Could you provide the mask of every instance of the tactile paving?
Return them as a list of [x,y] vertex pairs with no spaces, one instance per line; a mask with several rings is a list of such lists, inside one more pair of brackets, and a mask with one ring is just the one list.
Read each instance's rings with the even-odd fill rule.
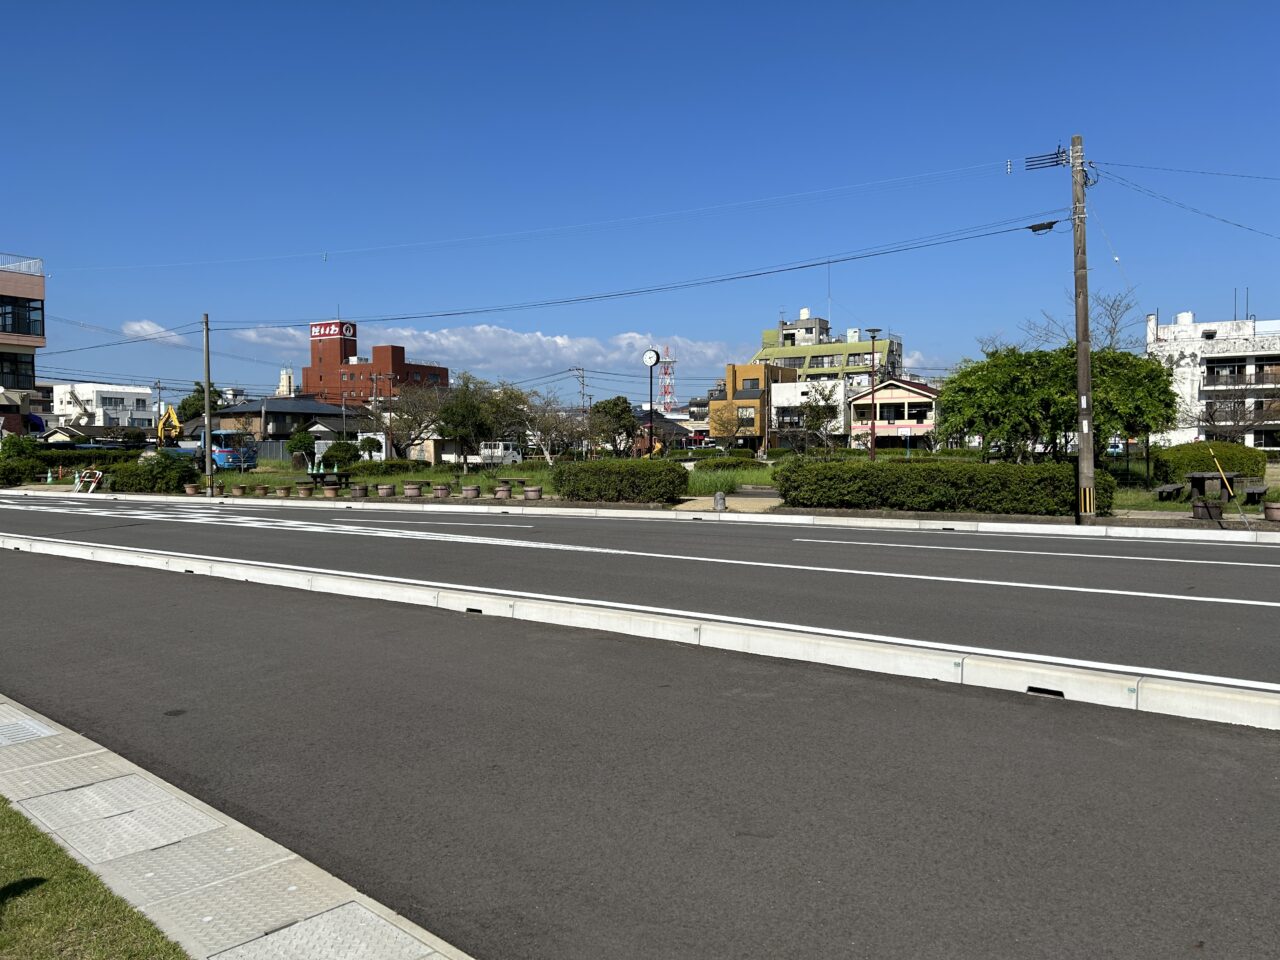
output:
[[167,800],[170,796],[163,789],[140,776],[132,774],[78,788],[34,798],[22,802],[23,807],[51,829],[58,831],[74,824],[124,813]]
[[209,960],[428,960],[443,956],[361,905],[350,902],[258,939],[215,955]]
[[251,831],[238,826],[230,826],[220,830],[211,831],[160,848],[123,856],[102,864],[97,870],[112,889],[136,905],[141,906],[167,899],[288,859],[297,859],[288,850]]
[[0,793],[12,800],[21,800],[78,787],[125,775],[133,768],[119,756],[103,752],[28,767],[0,774]]
[[172,937],[194,954],[203,956],[248,942],[290,924],[330,909],[349,898],[345,887],[316,868],[295,859],[249,873],[148,906],[144,911]]
[[100,863],[119,857],[159,847],[219,828],[222,824],[178,799],[167,799],[162,802],[145,805],[125,813],[70,825],[57,831],[58,835],[91,863]]

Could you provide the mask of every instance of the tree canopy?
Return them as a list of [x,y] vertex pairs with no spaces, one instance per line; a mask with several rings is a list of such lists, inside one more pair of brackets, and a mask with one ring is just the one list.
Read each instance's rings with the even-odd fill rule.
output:
[[619,455],[628,455],[631,451],[636,436],[640,429],[640,423],[633,411],[630,401],[624,396],[618,396],[593,403],[589,414],[589,427],[594,438],[608,445]]
[[[980,436],[984,457],[996,454],[1018,462],[1065,458],[1076,431],[1075,349],[1073,345],[1053,350],[1022,351],[1015,347],[994,348],[983,361],[969,361],[946,382],[938,399],[941,412],[938,435],[954,441]],[[1105,348],[1092,353],[1094,446],[1100,450],[1111,436],[1135,436],[1167,429],[1175,423],[1177,406],[1170,371],[1157,359]]]
[[[185,397],[177,404],[175,411],[179,421],[183,423],[194,418],[203,416],[204,410],[204,387],[202,382],[196,382],[192,393]],[[223,397],[215,385],[211,385],[210,405],[212,410],[217,410],[224,405]]]

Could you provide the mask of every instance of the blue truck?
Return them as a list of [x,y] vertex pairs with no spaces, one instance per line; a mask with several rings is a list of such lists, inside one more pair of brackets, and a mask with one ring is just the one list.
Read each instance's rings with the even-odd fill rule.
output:
[[[241,472],[254,469],[257,465],[257,453],[256,442],[249,436],[240,431],[230,430],[215,430],[211,432],[213,440],[211,447],[214,470],[229,470]],[[172,456],[190,456],[194,458],[196,467],[202,469],[204,460],[203,431],[197,435],[195,446],[164,447],[160,449],[164,454]]]

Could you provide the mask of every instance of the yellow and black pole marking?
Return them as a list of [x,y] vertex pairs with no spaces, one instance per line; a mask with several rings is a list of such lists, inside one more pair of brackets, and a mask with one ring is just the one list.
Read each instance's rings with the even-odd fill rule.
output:
[[1095,514],[1095,492],[1094,487],[1090,486],[1079,487],[1079,513],[1084,516]]

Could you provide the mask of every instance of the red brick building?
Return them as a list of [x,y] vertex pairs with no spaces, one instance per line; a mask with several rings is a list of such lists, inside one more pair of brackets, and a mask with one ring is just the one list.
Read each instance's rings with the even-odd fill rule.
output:
[[310,324],[311,364],[302,370],[302,393],[329,403],[365,403],[373,398],[395,396],[402,385],[448,386],[448,369],[443,367],[406,362],[404,347],[394,345],[373,346],[370,358],[357,357],[357,329],[354,323],[343,321]]

